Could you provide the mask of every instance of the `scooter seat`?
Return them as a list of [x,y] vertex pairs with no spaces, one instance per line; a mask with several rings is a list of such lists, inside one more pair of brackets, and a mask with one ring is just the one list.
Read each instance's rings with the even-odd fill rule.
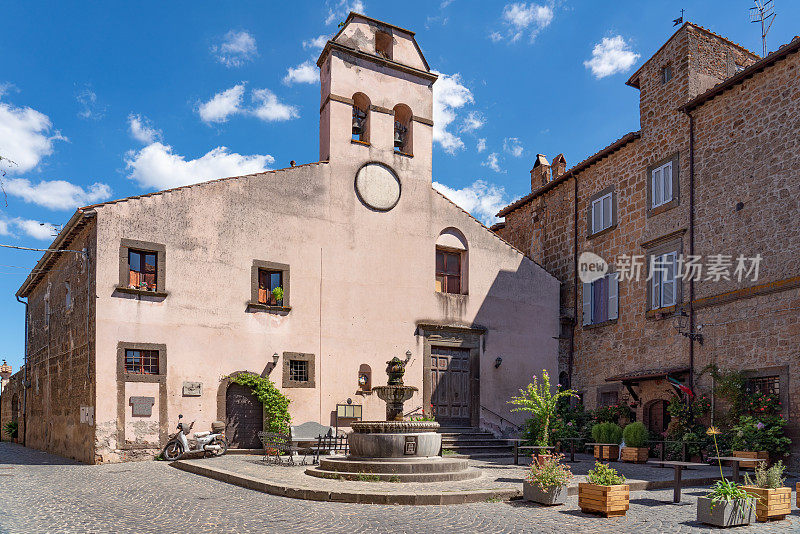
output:
[[202,432],[195,432],[194,435],[195,438],[199,438],[208,436],[210,433],[209,431],[206,431]]

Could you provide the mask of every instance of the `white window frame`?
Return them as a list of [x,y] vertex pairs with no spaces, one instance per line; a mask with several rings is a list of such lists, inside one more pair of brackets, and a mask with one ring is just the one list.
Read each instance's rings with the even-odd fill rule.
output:
[[[611,227],[613,224],[613,192],[609,192],[601,197],[596,199],[592,203],[591,215],[592,219],[591,224],[593,234],[597,233]],[[598,209],[600,213],[600,229],[595,225],[597,218],[595,214]]]
[[672,161],[670,161],[652,170],[651,175],[651,209],[668,203],[673,200],[673,193],[672,180],[673,174]]
[[657,309],[669,307],[675,305],[677,301],[677,285],[678,281],[675,277],[677,266],[677,252],[674,251],[652,256],[650,268],[651,270],[650,284],[651,298],[651,309]]

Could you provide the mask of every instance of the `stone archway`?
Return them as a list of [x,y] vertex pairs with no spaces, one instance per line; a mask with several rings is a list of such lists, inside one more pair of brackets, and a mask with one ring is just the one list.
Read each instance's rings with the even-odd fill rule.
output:
[[[262,445],[257,433],[263,430],[263,407],[250,388],[232,382],[230,377],[225,377],[220,384],[217,399],[217,418],[225,423],[225,433],[230,448],[261,449]],[[234,376],[245,371],[239,371],[230,376]]]

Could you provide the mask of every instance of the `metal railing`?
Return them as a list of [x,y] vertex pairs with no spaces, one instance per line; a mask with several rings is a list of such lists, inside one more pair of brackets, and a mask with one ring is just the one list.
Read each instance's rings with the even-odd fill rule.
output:
[[[509,426],[516,432],[520,431],[522,427],[520,427],[511,421],[501,415],[482,405],[480,405],[480,409],[485,411],[493,415],[499,419],[501,423],[505,422]],[[500,425],[500,429],[502,432],[502,425]]]

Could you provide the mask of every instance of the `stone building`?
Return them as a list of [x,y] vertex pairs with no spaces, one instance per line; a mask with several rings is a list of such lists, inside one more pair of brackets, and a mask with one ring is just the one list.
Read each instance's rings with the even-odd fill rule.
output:
[[[500,210],[506,221],[493,227],[499,235],[524,251],[561,280],[561,327],[558,365],[563,379],[581,392],[587,408],[624,402],[635,407],[637,417],[657,433],[665,430],[669,417],[665,407],[675,392],[669,378],[706,392],[711,391],[708,364],[746,373],[750,390],[780,392],[790,437],[800,438],[800,367],[796,364],[800,355],[800,179],[800,37],[762,59],[742,47],[695,24],[686,23],[630,77],[627,84],[640,92],[640,129],[627,134],[568,170],[561,154],[551,164],[539,154],[531,172],[531,193]],[[612,265],[610,274],[585,284],[578,269],[580,256],[591,251]],[[699,256],[705,269],[698,279],[678,277],[682,257]],[[758,277],[736,275],[737,257],[751,258],[761,254]],[[630,280],[631,270],[623,255],[642,258],[642,277]],[[713,275],[727,262],[728,280]],[[745,264],[749,270],[757,260]]]
[[[364,419],[383,419],[385,405],[371,393],[371,385],[384,384],[386,362],[394,356],[410,355],[405,382],[420,390],[406,405],[409,411],[419,407],[445,424],[497,428],[523,418],[509,412],[508,399],[542,369],[557,374],[558,280],[432,188],[432,87],[435,79],[411,31],[352,13],[339,33],[328,42],[321,54],[320,161],[257,174],[227,178],[94,205],[77,210],[50,248],[77,251],[45,254],[17,293],[27,300],[27,389],[17,378],[14,392],[26,396],[16,412],[25,420],[25,444],[92,463],[150,457],[162,446],[181,414],[202,431],[215,419],[227,422],[226,434],[234,447],[257,447],[256,432],[263,427],[263,410],[250,392],[226,378],[242,370],[268,376],[290,399],[294,424],[310,421],[346,426],[359,411]],[[336,406],[350,402],[353,409],[339,418]]]

